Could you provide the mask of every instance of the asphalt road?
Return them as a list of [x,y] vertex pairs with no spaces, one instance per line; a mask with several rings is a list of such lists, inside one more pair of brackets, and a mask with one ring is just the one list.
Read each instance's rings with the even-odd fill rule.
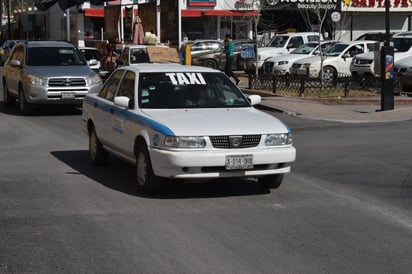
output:
[[106,167],[95,167],[88,160],[86,135],[80,129],[80,109],[47,109],[29,117],[20,116],[16,110],[4,110],[0,96],[0,273],[409,273],[412,268],[412,193],[410,132],[412,128],[411,122],[368,124],[344,124],[309,120],[273,113],[288,124],[294,133],[297,158],[291,173],[285,176],[284,184],[277,190],[262,189],[254,180],[235,180],[215,181],[199,184],[170,184],[158,195],[149,197],[141,196],[136,192],[133,167],[113,157]]

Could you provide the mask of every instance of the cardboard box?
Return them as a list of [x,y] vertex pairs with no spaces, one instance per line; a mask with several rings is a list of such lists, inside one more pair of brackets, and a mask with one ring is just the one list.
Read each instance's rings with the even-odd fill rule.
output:
[[163,47],[155,46],[149,46],[147,49],[148,56],[151,63],[163,63],[167,62],[180,63],[180,59],[176,48]]

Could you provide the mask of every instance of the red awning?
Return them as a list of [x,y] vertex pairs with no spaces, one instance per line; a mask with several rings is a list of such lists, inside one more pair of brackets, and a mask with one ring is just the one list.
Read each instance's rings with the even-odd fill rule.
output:
[[209,16],[258,16],[258,11],[256,10],[239,11],[229,10],[201,10],[187,9],[185,10],[181,10],[181,16],[184,17],[201,17],[202,15]]
[[104,10],[103,8],[101,9],[85,9],[85,16],[92,17],[104,17]]
[[181,10],[181,16],[184,17],[200,17],[202,15],[202,11],[200,10]]
[[[84,11],[85,16],[92,17],[104,17],[104,9],[93,9],[89,8],[91,9],[85,9]],[[134,10],[134,15],[138,15],[138,10]],[[126,12],[124,10],[124,16],[126,16]]]

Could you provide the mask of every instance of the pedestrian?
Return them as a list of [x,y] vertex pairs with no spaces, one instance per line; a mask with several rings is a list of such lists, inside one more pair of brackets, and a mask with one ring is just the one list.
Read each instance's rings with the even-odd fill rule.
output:
[[225,46],[226,62],[224,71],[226,75],[230,78],[231,77],[233,77],[236,83],[236,85],[239,85],[241,81],[233,71],[232,69],[232,65],[234,60],[234,44],[231,35],[227,34],[225,37]]

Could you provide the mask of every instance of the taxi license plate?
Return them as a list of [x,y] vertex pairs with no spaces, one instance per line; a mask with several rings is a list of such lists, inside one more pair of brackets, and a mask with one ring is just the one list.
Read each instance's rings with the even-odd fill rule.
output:
[[70,93],[64,92],[61,94],[63,100],[64,99],[74,99],[75,97],[75,93],[71,92]]
[[245,154],[247,155],[227,155],[226,158],[226,169],[228,170],[241,169],[249,169],[253,168],[253,155],[249,154]]

